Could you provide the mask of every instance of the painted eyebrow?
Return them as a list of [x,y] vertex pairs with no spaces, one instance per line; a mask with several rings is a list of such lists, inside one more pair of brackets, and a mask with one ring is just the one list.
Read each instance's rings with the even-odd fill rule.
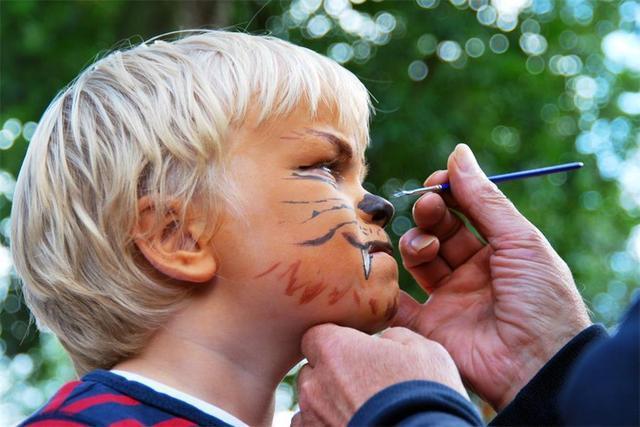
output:
[[[332,144],[337,148],[339,153],[338,155],[345,158],[349,160],[353,158],[353,150],[350,144],[337,136],[333,134],[327,132],[321,131],[314,129],[306,128],[307,132],[320,137],[324,139]],[[360,183],[364,182],[369,170],[369,164],[363,163],[360,173]]]
[[[353,157],[353,150],[350,144],[336,135],[331,133],[310,128],[305,128],[305,131],[309,134],[319,137],[333,145],[338,151],[338,156],[351,160]],[[360,182],[363,182],[368,174],[369,168],[368,164],[363,163],[360,173]],[[292,134],[298,137],[304,136],[299,132],[292,132]],[[281,137],[281,139],[299,139],[295,137]]]
[[336,147],[338,151],[338,155],[347,159],[353,158],[353,150],[349,143],[345,141],[337,136],[328,132],[321,131],[314,129],[307,128],[306,130],[308,133],[321,138],[330,143]]

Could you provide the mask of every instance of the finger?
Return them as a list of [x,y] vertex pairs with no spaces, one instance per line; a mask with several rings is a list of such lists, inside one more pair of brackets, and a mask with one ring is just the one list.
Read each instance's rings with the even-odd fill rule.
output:
[[460,209],[470,220],[478,230],[489,242],[501,236],[518,235],[527,230],[531,229],[536,230],[534,226],[525,219],[494,183],[489,180],[479,166],[470,148],[464,144],[459,144],[449,158],[448,163],[448,168],[451,191],[455,199],[459,203]]
[[452,270],[448,264],[439,256],[432,261],[412,267],[407,269],[416,282],[429,294],[439,287],[444,285],[452,274]]
[[416,341],[420,341],[421,337],[415,333],[408,329],[403,327],[391,327],[384,331],[379,337],[406,345],[415,343]]
[[451,274],[452,270],[446,261],[438,255],[439,246],[439,242],[435,236],[431,236],[423,233],[420,229],[414,228],[404,234],[401,238],[399,244],[403,265],[422,288],[429,292],[441,284],[442,280]]
[[325,422],[318,417],[314,412],[310,411],[301,411],[300,415],[301,422],[300,426],[309,427],[326,427],[332,425],[326,422]]
[[413,216],[417,226],[424,231],[437,237],[440,243],[440,255],[452,268],[456,268],[470,258],[484,246],[466,226],[461,219],[448,208],[440,195],[432,193],[424,195],[413,205]]
[[352,328],[344,327],[329,323],[314,326],[305,332],[302,338],[301,345],[301,352],[307,359],[310,365],[314,367],[321,363],[323,359],[327,358],[337,350],[337,344],[345,339],[352,340],[361,336],[368,337],[367,335]]
[[448,171],[446,170],[438,170],[434,172],[424,181],[424,186],[431,186],[444,183],[448,181]]
[[301,412],[297,412],[292,418],[291,420],[290,427],[300,427],[304,424],[302,424],[302,419]]
[[301,352],[308,361],[311,366],[316,366],[319,360],[322,351],[322,347],[325,342],[325,337],[331,333],[332,327],[337,327],[336,325],[330,324],[320,324],[312,327],[306,331],[301,340]]
[[299,394],[306,389],[310,382],[313,377],[313,368],[307,363],[302,366],[297,375],[296,382],[297,389]]
[[[424,182],[424,186],[430,186],[447,183],[449,182],[449,175],[447,170],[438,170],[429,176]],[[445,201],[447,205],[452,208],[457,208],[458,204],[454,197],[453,197],[449,191],[435,193],[440,195]]]
[[399,326],[415,330],[415,324],[417,317],[422,305],[406,292],[401,289],[399,296],[398,305],[398,309],[390,323],[391,326]]
[[452,269],[456,269],[465,263],[484,248],[485,244],[480,241],[464,224],[455,234],[443,242],[441,243],[441,247],[438,255],[443,258]]
[[299,370],[296,381],[300,411],[297,415],[299,419],[298,425],[305,426],[322,426],[327,425],[319,417],[313,404],[318,400],[318,384],[315,379],[315,370],[307,363]]
[[407,269],[432,261],[437,257],[440,245],[438,240],[435,236],[428,234],[417,228],[412,228],[403,235],[400,240],[399,246],[403,263]]

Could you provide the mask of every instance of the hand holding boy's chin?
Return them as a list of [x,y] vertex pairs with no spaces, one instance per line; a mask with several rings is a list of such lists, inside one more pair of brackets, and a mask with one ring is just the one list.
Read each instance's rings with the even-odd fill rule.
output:
[[385,265],[386,269],[382,269],[377,277],[374,269],[369,281],[364,288],[360,284],[360,293],[351,295],[360,295],[359,300],[352,298],[347,298],[340,304],[318,306],[320,320],[313,324],[331,323],[356,329],[369,334],[380,332],[389,326],[398,309],[399,293],[398,274],[397,265],[390,267]]

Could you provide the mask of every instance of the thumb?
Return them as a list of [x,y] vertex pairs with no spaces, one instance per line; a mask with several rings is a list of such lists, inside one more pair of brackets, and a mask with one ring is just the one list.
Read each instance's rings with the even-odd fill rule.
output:
[[404,327],[410,329],[415,330],[416,320],[422,305],[407,293],[401,290],[399,296],[399,300],[398,309],[395,315],[392,319],[390,323],[392,327]]
[[478,164],[470,148],[465,144],[458,144],[448,160],[448,168],[451,191],[461,210],[484,237],[490,241],[497,237],[521,233],[530,229],[534,229],[533,225],[518,211],[509,199],[500,191],[496,185],[489,180]]

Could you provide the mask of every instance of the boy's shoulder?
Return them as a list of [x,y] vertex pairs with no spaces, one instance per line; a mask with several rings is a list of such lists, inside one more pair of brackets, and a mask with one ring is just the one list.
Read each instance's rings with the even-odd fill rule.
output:
[[184,402],[156,391],[142,384],[124,378],[105,370],[96,370],[75,381],[65,384],[44,406],[18,425],[32,427],[77,427],[88,426],[123,427],[151,426],[158,427],[182,427],[204,425],[229,426],[220,420],[211,416]]

